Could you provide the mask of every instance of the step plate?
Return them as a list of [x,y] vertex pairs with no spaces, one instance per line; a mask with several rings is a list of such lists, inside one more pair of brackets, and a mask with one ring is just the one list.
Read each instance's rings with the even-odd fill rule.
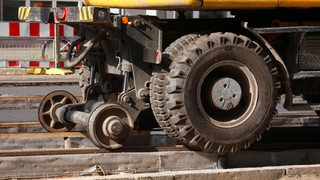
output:
[[301,44],[301,47],[299,51],[299,69],[302,70],[320,70],[320,48],[319,50],[320,44],[320,33],[310,33],[306,34]]

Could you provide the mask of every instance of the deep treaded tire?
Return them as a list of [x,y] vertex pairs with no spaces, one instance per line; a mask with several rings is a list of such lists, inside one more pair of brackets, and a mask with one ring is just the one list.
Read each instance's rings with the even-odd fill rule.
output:
[[[166,105],[166,85],[168,84],[167,77],[169,69],[165,67],[156,67],[152,75],[151,79],[151,83],[150,90],[151,88],[150,97],[151,107],[153,111],[155,117],[160,126],[166,133],[169,137],[173,137],[178,143],[182,143],[186,145],[188,144],[183,142],[184,139],[178,136],[178,132],[179,130],[176,126],[169,122],[170,114]],[[191,35],[186,35],[181,37],[174,42],[165,50],[164,54],[168,59],[173,60],[173,56],[180,56],[183,51],[184,47],[190,43],[194,43],[200,36],[193,34],[189,34]]]
[[279,88],[279,83],[276,78],[277,74],[277,69],[274,65],[269,55],[264,51],[262,47],[255,42],[244,36],[231,33],[213,33],[205,36],[191,35],[187,35],[182,37],[168,47],[165,52],[172,62],[167,73],[164,69],[153,72],[151,91],[151,98],[152,108],[156,118],[160,125],[168,135],[189,147],[222,154],[224,153],[237,151],[241,148],[248,148],[253,141],[261,139],[261,134],[269,127],[269,123],[275,111],[277,96],[277,88]]

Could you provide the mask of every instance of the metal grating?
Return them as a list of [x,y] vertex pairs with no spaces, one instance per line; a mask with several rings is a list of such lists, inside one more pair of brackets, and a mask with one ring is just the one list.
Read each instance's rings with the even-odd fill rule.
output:
[[309,33],[311,34],[306,34],[306,35],[301,44],[299,54],[299,69],[302,70],[320,70],[320,34],[318,33]]

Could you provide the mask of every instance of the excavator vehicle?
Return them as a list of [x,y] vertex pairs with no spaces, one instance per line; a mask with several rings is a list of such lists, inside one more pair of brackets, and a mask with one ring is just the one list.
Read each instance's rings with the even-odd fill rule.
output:
[[[70,44],[65,66],[71,68],[82,62],[80,86],[82,90],[83,99],[79,103],[73,95],[65,91],[55,91],[44,97],[39,108],[39,120],[45,129],[51,132],[70,131],[78,124],[85,126],[88,134],[93,143],[99,148],[116,149],[122,147],[129,139],[134,129],[147,129],[160,128],[177,142],[191,149],[223,154],[249,148],[252,143],[260,140],[264,132],[270,128],[270,122],[277,113],[276,106],[284,98],[283,107],[288,110],[314,110],[318,115],[320,111],[320,21],[318,14],[320,7],[320,0],[163,0],[83,0],[83,6],[65,7],[20,7],[18,14],[20,21],[65,24],[71,26],[76,30],[77,38]],[[122,13],[121,9],[148,9],[174,13],[176,18],[159,17],[141,14],[133,15]],[[293,96],[302,96],[307,103],[299,104],[294,102]],[[199,17],[191,17],[190,12],[198,11]],[[117,14],[110,10],[120,8]],[[76,46],[78,51],[72,51]]]

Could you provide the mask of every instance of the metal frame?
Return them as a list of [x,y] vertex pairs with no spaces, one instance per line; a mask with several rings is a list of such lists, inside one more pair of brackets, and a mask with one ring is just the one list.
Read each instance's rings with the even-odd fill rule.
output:
[[0,21],[3,21],[3,0],[0,0]]
[[254,28],[254,31],[258,32],[260,34],[280,33],[285,33],[302,32],[320,32],[320,26],[294,26],[290,27],[277,27],[259,28]]
[[[78,2],[78,6],[82,6],[82,0],[41,0],[44,1],[49,1],[47,2],[52,1],[52,7],[56,7],[57,2]],[[33,1],[37,1],[35,0],[26,0],[26,6],[29,7],[31,6],[31,2]]]
[[[55,23],[54,26],[55,31],[54,35],[53,52],[53,56],[55,64],[55,68],[58,68],[58,63],[60,55],[60,53],[59,48],[60,50],[59,43],[59,24]],[[57,8],[57,3],[58,1],[63,2],[78,2],[78,6],[82,6],[82,0],[52,0],[52,8]],[[30,7],[31,5],[31,1],[36,1],[34,0],[26,0],[26,7]],[[49,0],[44,0],[47,1],[51,1]]]

